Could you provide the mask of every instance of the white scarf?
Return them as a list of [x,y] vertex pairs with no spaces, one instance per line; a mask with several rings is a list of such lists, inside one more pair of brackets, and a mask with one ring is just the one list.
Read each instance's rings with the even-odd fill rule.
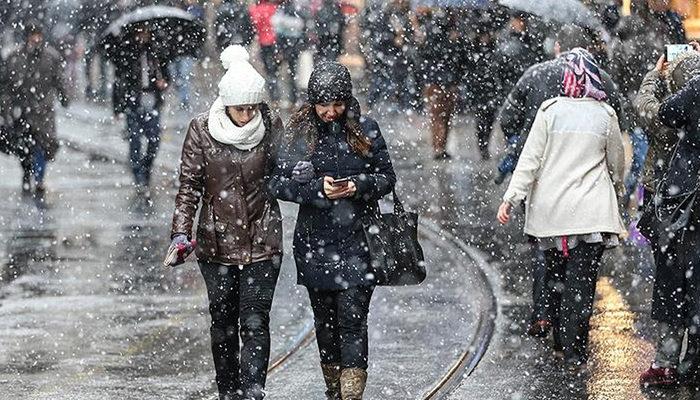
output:
[[241,127],[235,125],[226,113],[226,109],[222,102],[221,98],[217,98],[210,109],[208,123],[210,134],[214,139],[223,144],[232,145],[241,150],[250,150],[257,146],[262,140],[265,134],[265,127],[260,109],[257,111],[255,117],[245,125]]

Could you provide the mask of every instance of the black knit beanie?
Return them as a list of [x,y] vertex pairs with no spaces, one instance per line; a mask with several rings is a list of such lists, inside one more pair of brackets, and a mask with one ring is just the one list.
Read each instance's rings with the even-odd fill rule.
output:
[[310,77],[308,87],[308,99],[311,104],[318,104],[336,101],[345,101],[352,98],[352,86],[351,77],[348,69],[339,63],[326,61],[316,65]]

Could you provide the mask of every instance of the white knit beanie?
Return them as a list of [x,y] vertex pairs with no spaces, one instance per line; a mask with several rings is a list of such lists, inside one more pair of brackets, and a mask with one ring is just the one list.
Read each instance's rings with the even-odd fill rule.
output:
[[220,58],[224,67],[227,71],[219,82],[219,96],[222,100],[224,106],[231,106],[249,104],[256,104],[264,102],[267,97],[265,87],[266,83],[264,79],[249,62],[249,55],[245,48],[239,45],[231,45],[222,52]]

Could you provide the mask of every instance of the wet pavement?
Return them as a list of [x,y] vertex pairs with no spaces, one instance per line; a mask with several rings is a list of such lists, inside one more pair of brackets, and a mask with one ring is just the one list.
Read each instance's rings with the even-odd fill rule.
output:
[[[66,144],[48,174],[50,208],[39,212],[31,201],[18,198],[19,166],[10,157],[0,156],[0,194],[10,200],[0,211],[1,232],[0,271],[0,399],[184,398],[212,399],[213,390],[205,291],[194,262],[170,271],[159,267],[167,242],[180,144],[188,118],[183,112],[169,116],[159,159],[152,207],[133,197],[120,125],[111,120],[107,109],[80,103],[59,116],[59,134]],[[653,325],[649,319],[652,273],[647,250],[629,246],[609,251],[600,278],[592,325],[590,373],[582,376],[568,374],[542,341],[524,336],[530,308],[530,251],[523,239],[521,215],[507,228],[496,226],[494,215],[504,188],[492,184],[496,160],[482,162],[478,157],[470,119],[458,118],[450,143],[453,161],[432,162],[424,117],[389,113],[378,119],[390,145],[399,180],[397,189],[403,200],[426,220],[421,233],[431,275],[421,287],[380,288],[375,292],[370,319],[370,372],[366,399],[438,398],[467,399],[692,399],[696,394],[691,390],[642,394],[636,380],[653,356]],[[276,293],[272,319],[274,369],[268,378],[269,399],[322,399],[323,394],[316,344],[311,340],[309,307],[305,290],[294,284],[294,266],[287,255]],[[285,205],[285,232],[291,235],[295,208]],[[486,329],[495,316],[494,336]],[[481,359],[480,344],[488,344]]]

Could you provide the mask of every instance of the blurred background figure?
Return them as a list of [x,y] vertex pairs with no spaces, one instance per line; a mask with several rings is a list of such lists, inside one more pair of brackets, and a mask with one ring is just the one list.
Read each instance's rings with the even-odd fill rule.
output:
[[265,69],[269,95],[273,104],[279,101],[280,97],[278,87],[278,76],[279,62],[278,55],[277,36],[272,21],[273,16],[277,13],[278,3],[268,0],[260,0],[249,7],[250,18],[257,34],[258,42],[260,50],[260,55]]
[[282,58],[282,62],[286,64],[290,90],[289,95],[289,101],[291,106],[295,106],[299,101],[299,89],[297,85],[297,74],[299,63],[299,59],[302,52],[306,47],[306,27],[308,16],[302,4],[296,0],[282,1],[272,19],[272,23],[274,27],[277,37],[278,50]]
[[[179,107],[186,111],[191,111],[190,96],[191,91],[190,82],[195,64],[196,58],[191,55],[182,55],[177,58],[170,64],[173,78],[179,101]],[[186,0],[180,6],[199,21],[204,21],[205,15],[205,9],[199,4],[198,0]]]
[[314,33],[316,40],[316,48],[315,63],[323,60],[330,61],[336,61],[343,50],[343,41],[346,24],[345,17],[342,12],[341,6],[337,0],[321,0],[320,6],[316,12],[314,19]]
[[[620,21],[611,44],[611,74],[625,96],[628,104],[632,102],[645,74],[654,67],[656,60],[664,53],[664,45],[671,44],[686,43],[685,31],[681,16],[670,8],[670,0],[634,0],[632,4],[632,15],[623,17]],[[622,203],[627,205],[636,190],[643,168],[645,157],[649,146],[645,131],[650,128],[635,114],[631,114],[632,130],[629,132],[633,147],[633,156],[630,171],[626,178],[625,185],[626,193]]]
[[65,107],[69,106],[64,83],[64,63],[58,52],[45,40],[43,24],[37,20],[29,20],[23,23],[24,41],[21,46],[9,55],[1,74],[2,89],[5,93],[3,109],[10,108],[15,119],[11,126],[14,151],[19,157],[23,172],[22,183],[22,195],[27,196],[33,195],[40,204],[44,205],[46,189],[44,181],[48,161],[53,160],[57,153],[59,146],[56,130],[54,103],[58,100]]
[[367,103],[372,110],[379,101],[389,101],[396,104],[398,110],[409,110],[416,106],[416,98],[415,79],[412,75],[414,70],[415,45],[413,35],[412,11],[408,0],[393,0],[385,5],[381,4],[376,4],[368,6],[363,13],[362,20],[363,52],[369,68]]
[[248,11],[245,0],[224,0],[217,9],[214,25],[217,48],[221,51],[232,44],[240,44],[247,48],[252,43],[255,32]]
[[[152,45],[152,33],[146,25],[132,26],[134,41],[122,51],[122,57],[115,59],[115,80],[113,90],[113,111],[116,116],[126,118],[127,136],[129,144],[129,157],[137,193],[148,199],[152,165],[159,149],[161,132],[161,111],[164,100],[163,95],[170,80],[166,60],[158,58]],[[146,143],[144,150],[143,145],[144,139]]]
[[419,72],[422,76],[425,84],[424,91],[424,106],[428,115],[433,147],[433,159],[442,160],[450,159],[451,155],[447,151],[447,141],[458,98],[458,86],[465,73],[466,59],[466,49],[464,37],[459,30],[457,9],[441,9],[419,8],[417,12],[418,34]]

